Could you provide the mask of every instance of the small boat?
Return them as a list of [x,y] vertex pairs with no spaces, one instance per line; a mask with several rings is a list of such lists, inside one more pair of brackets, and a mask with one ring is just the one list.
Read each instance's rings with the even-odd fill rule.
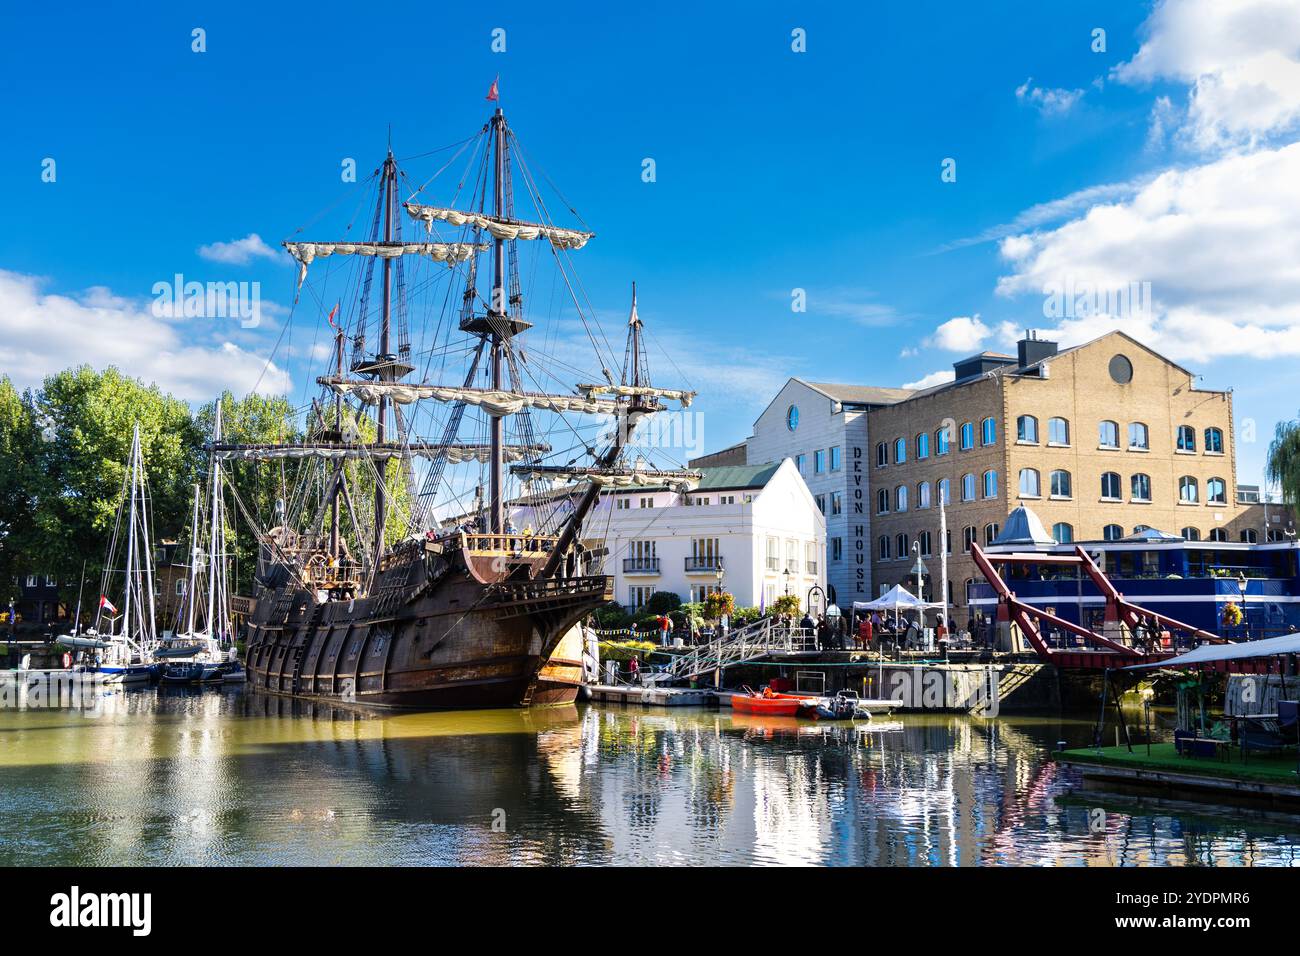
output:
[[797,716],[802,708],[806,706],[806,702],[798,698],[780,695],[773,692],[767,687],[761,693],[751,691],[745,694],[734,695],[731,700],[733,710],[742,713],[787,717]]

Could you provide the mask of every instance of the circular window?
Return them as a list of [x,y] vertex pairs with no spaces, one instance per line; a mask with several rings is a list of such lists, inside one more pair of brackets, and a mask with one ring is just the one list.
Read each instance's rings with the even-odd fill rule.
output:
[[1131,382],[1133,374],[1133,368],[1129,359],[1120,353],[1110,359],[1109,368],[1109,374],[1116,383],[1127,384]]
[[799,420],[799,411],[796,405],[791,405],[787,412],[787,425],[789,430],[793,431],[797,428]]

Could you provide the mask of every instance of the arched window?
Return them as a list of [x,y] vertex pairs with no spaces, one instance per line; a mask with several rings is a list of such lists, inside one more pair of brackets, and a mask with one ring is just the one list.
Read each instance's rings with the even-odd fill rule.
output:
[[1041,493],[1040,474],[1036,469],[1024,468],[1019,471],[1019,493],[1021,497],[1039,497]]
[[932,536],[930,531],[923,531],[918,534],[917,540],[920,546],[920,553],[922,557],[928,558],[932,556]]
[[995,419],[990,417],[981,421],[981,443],[985,446],[995,444],[997,440],[997,431]]
[[974,446],[974,425],[970,422],[965,422],[960,427],[960,450],[971,450]]
[[910,550],[909,536],[905,533],[899,533],[896,537],[896,555],[898,559],[903,560],[907,558]]
[[878,540],[878,555],[880,560],[889,560],[891,556],[890,551],[890,538],[886,535],[881,535]]
[[1048,421],[1048,443],[1054,445],[1070,445],[1070,440],[1069,423],[1065,418],[1053,417]]
[[1145,450],[1149,449],[1149,434],[1147,425],[1140,422],[1134,422],[1129,424],[1128,429],[1128,446],[1130,450]]
[[945,506],[951,504],[950,487],[950,480],[945,478],[939,480],[937,484],[937,488],[940,500]]
[[1119,432],[1117,423],[1109,420],[1104,420],[1099,423],[1099,447],[1104,448],[1119,448]]
[[983,496],[985,499],[996,498],[998,495],[998,475],[996,470],[990,470],[983,473],[982,479],[983,483]]
[[978,531],[975,526],[966,526],[963,531],[963,553],[969,553],[977,537]]
[[1206,493],[1207,503],[1214,504],[1227,504],[1226,485],[1224,479],[1217,477],[1213,477],[1207,480]]
[[974,501],[976,494],[976,480],[973,474],[968,473],[962,476],[961,483],[961,489],[962,501]]
[[984,533],[985,546],[991,546],[997,538],[1000,529],[997,523],[990,523],[985,526]]
[[916,457],[919,460],[928,458],[930,453],[930,439],[928,433],[923,432],[915,435]]
[[1189,425],[1183,425],[1178,427],[1176,435],[1176,446],[1179,451],[1190,452],[1195,452],[1196,448],[1196,433],[1194,428]]
[[931,486],[929,481],[924,481],[919,483],[918,488],[917,509],[927,509],[931,507]]
[[1134,535],[1150,530],[1150,526],[1143,524],[1139,524],[1134,526]]
[[1215,528],[1210,531],[1209,540],[1215,542],[1227,542],[1229,539],[1226,529],[1220,528]]
[[1072,491],[1071,476],[1069,472],[1064,470],[1053,470],[1050,476],[1050,492],[1052,497],[1061,498],[1068,498],[1072,497]]
[[1055,523],[1052,530],[1053,538],[1059,543],[1071,543],[1074,539],[1073,527],[1069,523],[1063,522]]
[[1204,434],[1204,451],[1208,454],[1223,454],[1223,434],[1222,430],[1216,427],[1210,427],[1205,429]]
[[1187,541],[1200,541],[1200,531],[1193,527],[1186,527],[1180,530],[1181,537]]
[[1138,473],[1131,476],[1131,500],[1139,502],[1147,502],[1151,501],[1151,481],[1148,475],[1142,473]]
[[1285,535],[1282,529],[1278,528],[1272,528],[1268,530],[1267,537],[1267,543],[1278,543],[1285,540]]
[[895,510],[898,512],[904,512],[908,510],[908,485],[899,485],[895,490]]
[[942,427],[935,432],[935,441],[936,453],[939,455],[946,455],[949,451],[950,436],[948,427]]
[[876,445],[876,461],[877,467],[882,467],[888,464],[888,447],[886,443],[881,442]]
[[887,489],[880,489],[877,493],[877,514],[883,514],[888,513],[890,504],[889,493]]
[[1017,441],[1021,442],[1038,444],[1038,422],[1037,418],[1031,415],[1022,415],[1017,418]]
[[895,440],[894,445],[894,464],[904,464],[907,460],[907,444],[905,439],[900,437]]
[[1239,533],[1240,541],[1244,543],[1254,544],[1258,544],[1258,532],[1254,529],[1244,529]]
[[1108,524],[1103,529],[1103,539],[1109,541],[1119,540],[1124,537],[1123,527],[1117,524]]
[[1122,494],[1121,478],[1119,474],[1115,472],[1104,472],[1101,477],[1101,496],[1102,500],[1115,501],[1121,500]]
[[1199,500],[1199,492],[1197,479],[1192,476],[1181,476],[1178,482],[1179,503],[1196,504]]

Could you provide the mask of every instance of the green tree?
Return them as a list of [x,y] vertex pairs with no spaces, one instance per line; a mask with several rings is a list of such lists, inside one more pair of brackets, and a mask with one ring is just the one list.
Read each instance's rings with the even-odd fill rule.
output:
[[1278,422],[1274,438],[1270,445],[1266,467],[1267,477],[1280,485],[1284,502],[1293,507],[1300,506],[1300,420]]
[[675,610],[682,605],[681,597],[674,592],[660,591],[655,591],[645,600],[644,608],[646,612],[658,615],[663,615]]
[[0,597],[6,605],[11,595],[8,590],[17,576],[29,570],[45,570],[24,567],[24,557],[31,547],[35,528],[33,510],[36,488],[36,471],[33,467],[33,449],[39,438],[30,394],[20,395],[8,377],[0,377],[0,581],[6,590]]
[[75,597],[85,559],[87,576],[94,581],[100,572],[118,508],[135,425],[139,425],[150,499],[153,538],[173,537],[188,524],[191,485],[199,473],[200,438],[186,404],[111,367],[102,372],[83,366],[48,376],[32,404],[35,425],[43,438],[35,442],[29,459],[37,477],[33,506],[34,533],[25,549],[26,557],[63,581],[63,598]]

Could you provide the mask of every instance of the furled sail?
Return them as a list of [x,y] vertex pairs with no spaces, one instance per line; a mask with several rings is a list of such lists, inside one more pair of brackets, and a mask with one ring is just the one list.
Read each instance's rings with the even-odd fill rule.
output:
[[539,224],[497,218],[476,213],[467,213],[449,208],[425,205],[408,202],[404,204],[411,218],[424,221],[430,232],[434,221],[443,221],[455,226],[471,225],[485,230],[495,238],[505,240],[521,239],[526,240],[547,239],[558,249],[581,249],[594,233]]
[[[313,458],[336,460],[351,460],[364,459],[381,460],[409,456],[431,459],[443,454],[449,463],[456,464],[469,461],[487,462],[491,457],[491,444],[458,444],[443,445],[416,443],[405,445],[394,443],[371,443],[306,442],[297,444],[218,444],[211,447],[213,452],[219,459],[248,461]],[[549,445],[540,443],[528,445],[508,445],[503,448],[505,461],[519,461],[531,456],[546,454],[552,449]]]
[[676,491],[686,491],[694,487],[702,477],[700,473],[682,470],[666,470],[568,467],[564,466],[525,465],[512,468],[514,473],[524,478],[537,478],[548,477],[574,481],[587,481],[603,487],[659,487],[666,486]]
[[463,402],[480,407],[493,416],[512,415],[526,408],[538,408],[558,412],[580,412],[592,414],[615,414],[628,409],[612,399],[591,398],[578,395],[556,395],[516,391],[378,381],[345,380],[331,377],[317,378],[318,383],[343,396],[351,395],[366,404],[377,404],[381,397],[403,405],[426,399],[447,402]]
[[659,388],[651,386],[641,386],[599,383],[597,384],[580,384],[575,387],[591,398],[601,394],[610,394],[627,397],[632,396],[643,397],[664,398],[680,402],[683,408],[688,407],[696,395],[695,391]]
[[307,268],[315,259],[336,255],[356,255],[383,258],[394,258],[404,255],[422,255],[439,262],[463,262],[475,254],[486,249],[487,245],[470,243],[391,242],[351,243],[319,242],[286,242],[281,244],[299,263],[298,287],[302,285],[307,273]]

